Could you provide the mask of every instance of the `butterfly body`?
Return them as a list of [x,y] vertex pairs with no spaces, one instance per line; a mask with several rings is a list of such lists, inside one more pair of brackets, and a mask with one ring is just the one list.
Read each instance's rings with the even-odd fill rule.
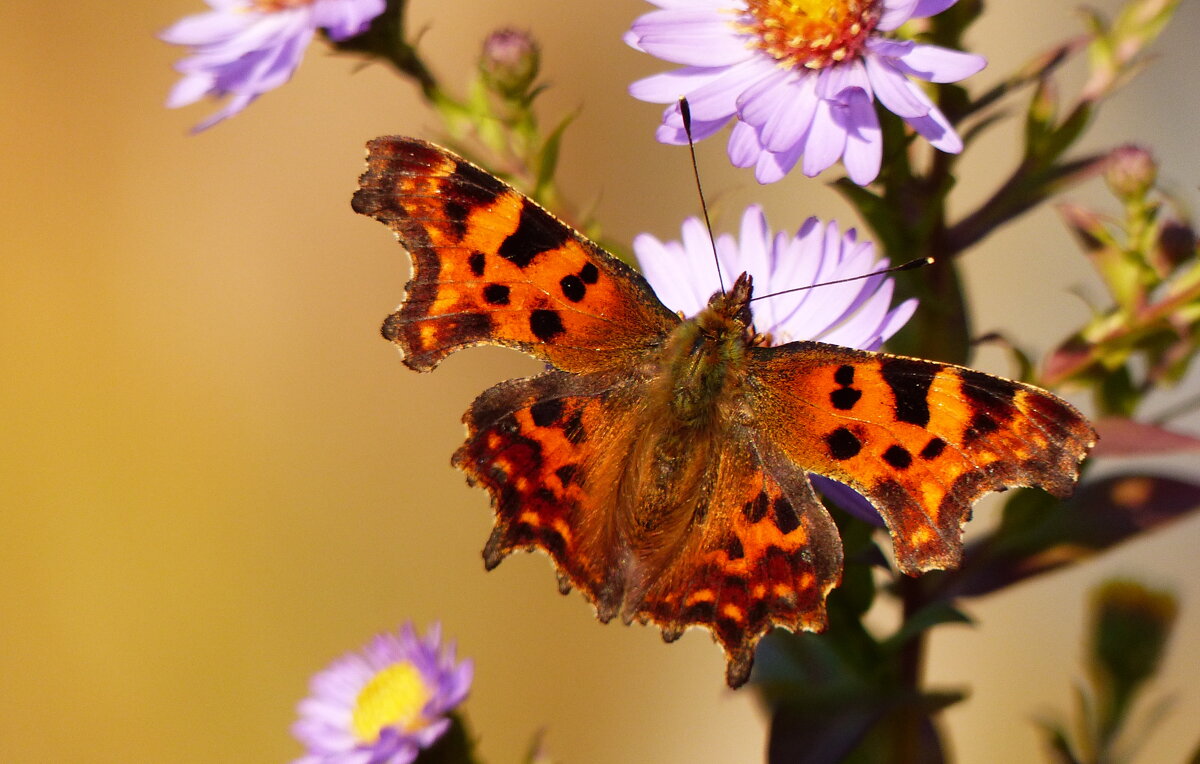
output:
[[353,208],[391,226],[414,260],[405,302],[385,321],[383,335],[400,347],[406,365],[426,372],[455,349],[485,343],[518,348],[548,363],[547,372],[501,383],[483,392],[464,416],[468,436],[451,461],[491,494],[497,521],[483,551],[488,570],[516,549],[543,549],[555,562],[562,592],[577,587],[594,604],[599,619],[652,622],[672,641],[690,626],[708,627],[727,654],[727,682],[736,687],[748,678],[756,642],[773,626],[820,631],[826,625],[825,597],[841,578],[842,552],[837,530],[806,476],[813,472],[847,484],[867,498],[889,525],[898,567],[907,573],[954,566],[961,555],[961,530],[975,500],[989,491],[1034,484],[1060,496],[1069,493],[1095,433],[1077,411],[1044,390],[961,367],[811,342],[766,347],[754,331],[750,309],[751,279],[745,274],[694,318],[682,319],[661,304],[639,274],[491,175],[438,146],[395,136],[373,140]]

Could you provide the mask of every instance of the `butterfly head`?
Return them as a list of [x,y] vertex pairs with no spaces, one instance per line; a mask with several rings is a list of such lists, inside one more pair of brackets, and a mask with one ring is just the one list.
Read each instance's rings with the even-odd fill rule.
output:
[[696,320],[702,332],[709,334],[717,334],[728,333],[736,324],[736,330],[740,333],[752,330],[753,317],[749,305],[753,291],[752,278],[749,273],[742,273],[728,291],[717,292],[710,298],[706,309],[696,316]]

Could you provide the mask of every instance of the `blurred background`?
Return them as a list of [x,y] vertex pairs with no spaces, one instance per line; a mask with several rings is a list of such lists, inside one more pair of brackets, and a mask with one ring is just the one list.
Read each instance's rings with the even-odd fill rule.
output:
[[[539,728],[553,757],[572,762],[761,761],[766,721],[750,693],[725,689],[721,653],[701,631],[667,647],[652,628],[599,625],[580,596],[561,597],[546,557],[520,554],[485,576],[479,554],[492,522],[487,498],[449,466],[467,404],[488,384],[538,368],[517,353],[484,349],[455,355],[430,376],[411,373],[377,333],[381,319],[400,301],[410,265],[386,229],[349,208],[367,139],[390,132],[435,137],[438,122],[392,71],[312,48],[294,80],[206,134],[187,133],[212,107],[162,108],[180,51],[154,39],[155,32],[205,7],[197,0],[78,3],[5,0],[0,10],[6,41],[0,56],[2,257],[0,498],[0,761],[281,761],[300,753],[287,731],[312,672],[400,621],[439,622],[477,666],[467,712],[489,761],[515,761]],[[1195,746],[1200,712],[1200,576],[1196,576],[1200,519],[1193,517],[1093,561],[968,605],[982,628],[942,627],[931,644],[930,685],[970,686],[972,696],[944,717],[961,762],[1029,761],[1041,757],[1032,717],[1069,708],[1080,664],[1086,591],[1108,575],[1129,574],[1178,592],[1183,609],[1156,694],[1173,694],[1178,704],[1150,741],[1144,761],[1179,761]],[[505,24],[530,29],[543,44],[544,122],[580,107],[560,160],[562,187],[575,204],[593,204],[609,238],[626,243],[640,230],[671,238],[697,205],[687,153],[652,141],[659,108],[629,98],[627,83],[666,66],[621,44],[620,35],[648,4],[462,0],[451,4],[413,0],[411,24],[426,29],[421,46],[448,85],[466,81],[484,34]],[[1043,209],[968,255],[967,279],[979,331],[1002,330],[1039,354],[1081,322],[1087,309],[1071,290],[1100,294],[1079,252],[1050,209]],[[1200,8],[1185,0],[1153,66],[1103,111],[1085,147],[1135,140],[1154,148],[1166,182],[1194,205],[1200,166],[1195,140],[1200,82],[1194,47]],[[824,183],[795,177],[767,188],[725,165],[723,139],[701,144],[701,170],[723,230],[734,228],[745,203],[762,202],[774,226],[795,228],[806,215],[848,216]],[[1074,2],[994,2],[967,40],[993,64],[969,84],[978,90],[1081,25]],[[1013,132],[997,131],[963,169],[959,203],[977,202],[1018,154]],[[1098,181],[1070,198],[1109,205]],[[981,367],[1011,373],[1001,354],[984,352]],[[975,513],[981,527],[996,519],[985,503]],[[1091,3],[1111,14],[1118,1]]]

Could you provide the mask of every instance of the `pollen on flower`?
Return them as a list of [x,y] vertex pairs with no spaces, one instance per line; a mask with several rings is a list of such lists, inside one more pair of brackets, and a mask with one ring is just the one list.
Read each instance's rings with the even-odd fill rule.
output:
[[880,19],[882,3],[878,0],[747,0],[747,12],[734,24],[740,31],[751,36],[751,43],[784,66],[796,68],[820,69],[854,57],[860,50]]
[[384,727],[398,727],[409,732],[426,724],[421,712],[433,694],[419,671],[411,662],[404,661],[391,665],[379,672],[366,684],[358,695],[352,714],[352,728],[358,739],[367,742],[375,741]]

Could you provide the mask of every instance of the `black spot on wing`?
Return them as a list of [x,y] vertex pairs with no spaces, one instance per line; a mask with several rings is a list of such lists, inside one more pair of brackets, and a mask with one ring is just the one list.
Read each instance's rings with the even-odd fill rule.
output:
[[475,251],[468,257],[468,264],[473,275],[477,277],[482,277],[485,271],[486,257],[483,252]]
[[563,294],[566,298],[572,302],[579,302],[586,296],[586,287],[584,283],[578,276],[572,275],[564,276],[560,281],[560,287]]
[[897,421],[909,423],[924,427],[928,425],[930,414],[928,403],[928,392],[931,384],[940,367],[935,364],[903,358],[886,358],[881,365],[881,375],[892,390],[896,406],[895,416]]
[[969,444],[1000,429],[999,423],[987,413],[976,411],[972,417],[964,433],[963,438],[965,444]]
[[443,205],[443,212],[451,234],[455,241],[461,241],[466,235],[468,228],[467,224],[471,208],[458,199],[445,199]]
[[562,400],[555,398],[537,402],[530,407],[530,414],[535,425],[539,427],[547,427],[558,421],[562,414],[564,405]]
[[452,189],[457,201],[472,209],[489,206],[508,190],[503,182],[479,168],[465,161],[459,160],[451,177],[454,181]]
[[893,444],[883,454],[884,461],[894,468],[902,470],[908,468],[912,462],[912,456],[906,449],[901,446]]
[[557,311],[546,309],[535,309],[530,316],[530,330],[541,342],[550,342],[565,331],[560,315]]
[[849,365],[842,365],[835,371],[834,378],[835,382],[843,387],[847,387],[853,384],[855,372],[854,367]]
[[846,387],[835,389],[830,395],[831,403],[836,409],[845,411],[851,409],[855,406],[862,396],[862,392],[857,389]]
[[570,230],[532,202],[525,199],[520,214],[517,229],[505,239],[498,249],[498,254],[521,268],[525,268],[536,257],[543,252],[561,247],[570,238]]
[[769,496],[764,492],[760,492],[755,499],[745,503],[742,510],[745,517],[750,523],[757,523],[762,520],[765,516],[770,504]]
[[838,461],[853,458],[861,451],[862,445],[859,439],[849,430],[843,427],[835,430],[827,435],[825,439],[831,456]]
[[577,465],[573,464],[568,464],[558,467],[554,472],[564,487],[574,480],[577,472]]
[[944,450],[947,444],[944,440],[938,437],[932,437],[919,454],[922,459],[929,460],[937,458]]
[[776,498],[773,504],[775,525],[785,536],[800,527],[800,523],[799,518],[794,508],[788,499],[783,496]]
[[599,276],[599,272],[596,266],[590,262],[586,262],[580,272],[579,277],[585,284],[590,285],[597,283]]
[[489,284],[484,288],[483,295],[485,300],[488,304],[495,305],[508,305],[510,301],[510,286],[499,284]]
[[735,536],[730,539],[725,548],[727,554],[730,560],[742,559],[745,555],[743,546],[739,538]]

